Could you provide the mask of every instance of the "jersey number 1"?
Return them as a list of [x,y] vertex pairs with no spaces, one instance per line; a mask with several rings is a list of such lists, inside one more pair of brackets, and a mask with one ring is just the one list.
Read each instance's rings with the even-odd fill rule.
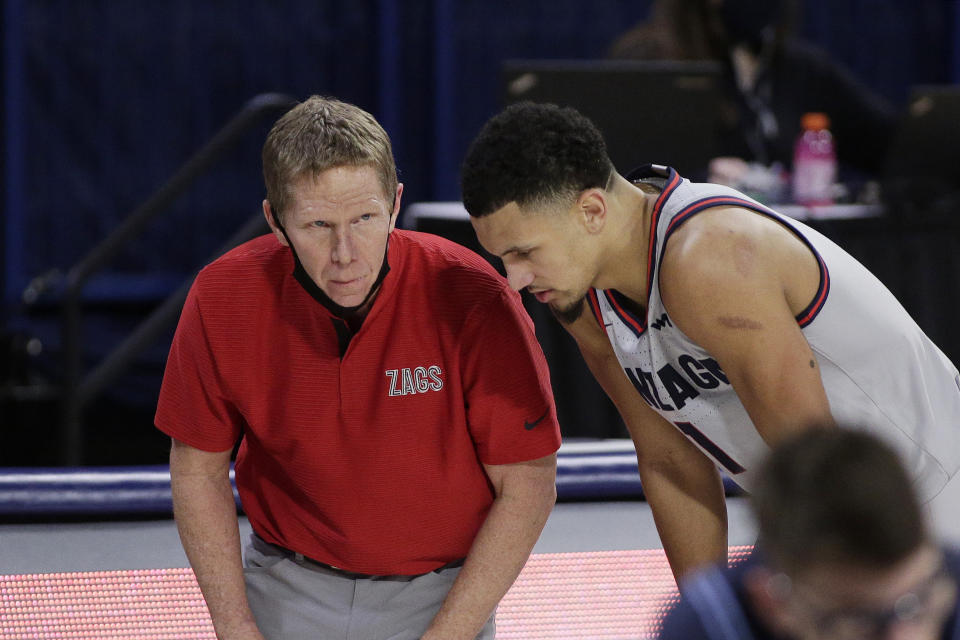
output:
[[724,451],[692,424],[688,422],[675,422],[674,424],[686,435],[693,440],[731,474],[738,474],[742,473],[746,470]]

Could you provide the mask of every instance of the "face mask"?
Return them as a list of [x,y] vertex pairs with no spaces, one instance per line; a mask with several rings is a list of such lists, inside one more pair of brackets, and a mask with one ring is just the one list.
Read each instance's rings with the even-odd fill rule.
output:
[[313,280],[305,270],[287,233],[276,215],[272,215],[274,222],[286,239],[295,263],[295,267],[292,275],[305,291],[318,302],[330,311],[334,316],[345,319],[355,316],[360,309],[364,307],[378,290],[390,270],[388,261],[389,233],[385,246],[381,268],[377,277],[364,299],[358,305],[347,307],[339,305],[330,298]]
[[337,304],[317,285],[305,270],[285,231],[281,226],[281,230],[286,238],[295,262],[295,268],[292,274],[299,284],[318,302],[329,310],[334,316],[346,319],[355,315],[372,297],[378,290],[390,270],[388,262],[389,235],[386,243],[381,268],[377,278],[364,298],[357,306],[345,307]]

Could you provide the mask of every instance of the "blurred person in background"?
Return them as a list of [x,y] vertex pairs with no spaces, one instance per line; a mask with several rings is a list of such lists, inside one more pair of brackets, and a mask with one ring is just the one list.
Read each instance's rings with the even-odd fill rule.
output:
[[794,26],[799,16],[799,0],[655,0],[648,20],[623,33],[609,48],[609,57],[617,59],[714,61],[723,66],[725,101],[717,106],[721,113],[720,156],[711,165],[710,181],[737,187],[739,178],[748,170],[748,164],[791,168],[794,143],[800,133],[803,114],[814,112],[826,113],[836,142],[842,180],[857,182],[880,174],[897,120],[895,108],[822,50],[793,36]]
[[741,565],[725,570],[710,568],[681,583],[682,599],[665,620],[661,640],[960,640],[960,623],[957,612],[960,552],[940,547],[931,537],[911,480],[898,456],[879,440],[865,432],[833,429],[808,431],[779,445],[765,464],[752,500],[759,527],[759,542],[753,554]]

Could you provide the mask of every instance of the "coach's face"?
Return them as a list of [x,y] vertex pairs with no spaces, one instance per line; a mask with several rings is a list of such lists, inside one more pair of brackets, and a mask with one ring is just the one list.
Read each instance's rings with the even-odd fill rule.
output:
[[480,243],[488,251],[502,258],[510,285],[515,290],[528,289],[540,302],[548,304],[563,317],[579,308],[595,276],[595,259],[590,254],[592,246],[590,229],[578,203],[569,208],[558,205],[551,210],[528,210],[512,202],[486,216],[470,218]]
[[[322,291],[337,304],[344,307],[352,307],[361,304],[376,281],[384,259],[389,234],[393,231],[399,209],[403,184],[398,185],[396,194],[385,194],[374,169],[369,166],[342,166],[329,169],[315,176],[303,175],[289,186],[290,203],[282,214],[282,222],[306,272]],[[282,244],[287,245],[285,236],[273,223],[268,211],[269,203],[264,200],[264,208],[274,233]]]

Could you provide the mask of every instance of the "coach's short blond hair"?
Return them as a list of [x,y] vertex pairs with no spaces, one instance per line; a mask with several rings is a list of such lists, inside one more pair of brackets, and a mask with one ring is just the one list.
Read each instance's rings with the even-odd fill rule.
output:
[[289,202],[289,187],[303,175],[317,175],[329,169],[340,166],[370,166],[376,171],[387,201],[392,205],[398,182],[395,163],[389,136],[372,115],[357,106],[321,96],[312,96],[285,114],[275,123],[268,135],[262,151],[263,174],[269,201],[276,215],[280,218]]

